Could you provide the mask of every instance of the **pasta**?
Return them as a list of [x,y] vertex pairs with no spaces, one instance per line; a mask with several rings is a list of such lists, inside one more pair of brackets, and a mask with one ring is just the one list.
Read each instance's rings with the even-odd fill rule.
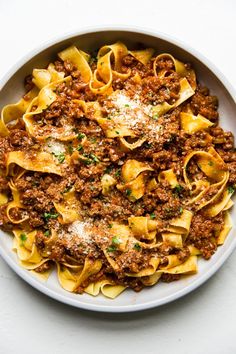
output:
[[124,43],[119,42],[100,47],[95,58],[73,45],[60,52],[57,59],[46,68],[35,68],[30,76],[26,78],[26,94],[17,102],[3,107],[0,122],[0,224],[2,229],[13,233],[13,249],[16,253],[21,266],[46,282],[54,267],[60,284],[66,291],[95,296],[102,294],[112,300],[128,288],[139,291],[160,281],[168,282],[180,279],[184,275],[195,274],[198,270],[197,261],[199,256],[208,260],[224,242],[232,226],[229,210],[233,205],[232,199],[236,183],[236,157],[232,133],[223,131],[218,124],[217,99],[209,94],[209,90],[199,85],[194,71],[189,64],[185,64],[167,53],[156,54],[154,49],[129,50]]

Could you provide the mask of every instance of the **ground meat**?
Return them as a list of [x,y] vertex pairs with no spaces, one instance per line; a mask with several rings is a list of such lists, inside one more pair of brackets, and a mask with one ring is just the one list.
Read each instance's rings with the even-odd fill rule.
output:
[[223,214],[221,213],[216,216],[217,217],[211,218],[207,217],[204,212],[200,212],[194,215],[191,223],[190,232],[186,241],[190,244],[192,244],[196,247],[201,251],[202,255],[205,259],[209,259],[216,250],[217,249],[217,245],[215,237],[216,237],[223,227],[224,223]]
[[44,223],[45,223],[43,218],[38,212],[33,210],[29,210],[28,212],[29,216],[29,222],[30,226],[34,229],[44,225]]
[[19,148],[30,148],[34,143],[32,138],[26,131],[18,129],[13,129],[15,130],[11,130],[9,137],[10,144],[11,144],[13,148],[17,150]]
[[168,283],[174,281],[179,280],[181,276],[180,274],[173,274],[163,273],[160,279],[162,281]]
[[6,193],[10,192],[9,184],[7,183],[9,183],[8,179],[2,176],[0,176],[0,192],[2,193]]
[[51,269],[53,265],[53,263],[49,261],[46,262],[34,269],[35,272],[39,273],[43,273]]
[[227,167],[230,173],[228,182],[233,185],[236,186],[236,162],[231,162],[233,163],[229,163],[228,162]]
[[209,91],[207,88],[198,86],[196,92],[192,97],[190,101],[190,105],[192,110],[195,115],[200,114],[204,116],[205,118],[209,119],[214,122],[218,120],[218,114],[217,110],[218,106],[218,99],[214,96],[209,95]]
[[28,77],[27,75],[24,81],[24,84],[26,91],[27,92],[33,89],[34,85],[33,80],[32,82],[33,77],[32,75],[28,75]]

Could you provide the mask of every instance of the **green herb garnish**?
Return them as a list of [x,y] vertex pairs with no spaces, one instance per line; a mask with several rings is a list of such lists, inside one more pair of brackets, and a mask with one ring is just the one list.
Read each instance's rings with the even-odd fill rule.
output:
[[150,216],[151,219],[155,219],[156,217],[155,213],[151,213]]
[[91,153],[90,155],[89,155],[92,160],[97,163],[100,162],[99,158],[95,155]]
[[213,166],[214,164],[214,162],[213,161],[209,161],[208,164],[209,166]]
[[115,237],[112,237],[112,244],[115,245],[121,244],[122,242],[117,236],[113,236]]
[[109,246],[107,249],[108,252],[115,252],[117,250],[116,247],[117,246]]
[[82,145],[78,145],[77,149],[76,147],[77,151],[83,151],[83,146]]
[[27,240],[27,235],[25,233],[21,233],[23,234],[20,234],[20,238],[21,242],[20,246],[23,246],[25,241]]
[[70,186],[66,187],[65,188],[61,193],[63,194],[69,192],[72,187]]
[[180,185],[179,184],[175,186],[173,190],[173,193],[179,195],[180,195],[184,188]]
[[70,155],[73,153],[73,148],[72,144],[69,144],[68,147],[68,151]]
[[46,230],[44,233],[45,236],[48,237],[49,237],[51,233],[50,230]]
[[85,135],[84,133],[80,133],[80,131],[77,135],[77,139],[82,139],[86,136]]
[[115,176],[118,177],[120,176],[121,172],[121,170],[119,169],[115,172]]
[[157,120],[159,117],[158,113],[156,113],[151,117],[155,120]]
[[127,196],[130,196],[132,192],[130,189],[126,189],[126,191],[125,192]]
[[113,167],[114,166],[107,166],[104,172],[106,173],[104,174],[108,174],[112,171]]
[[90,139],[91,143],[93,143],[93,144],[97,142],[97,139],[93,137],[93,138]]
[[60,215],[57,213],[49,213],[45,212],[44,215],[44,217],[46,220],[51,219],[55,219]]
[[139,243],[135,243],[133,248],[138,251],[141,251],[141,245],[140,247]]
[[228,186],[228,188],[227,189],[229,194],[233,194],[235,190],[236,189],[232,186]]
[[65,158],[65,157],[64,153],[52,153],[58,160],[58,161],[60,164],[64,162]]
[[183,212],[183,208],[181,206],[179,209],[179,213],[182,214]]

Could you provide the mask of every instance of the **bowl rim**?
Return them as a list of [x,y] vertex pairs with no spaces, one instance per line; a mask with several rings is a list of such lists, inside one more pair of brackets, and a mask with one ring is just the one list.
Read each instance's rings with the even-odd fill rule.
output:
[[[22,268],[0,247],[0,255],[9,266],[26,282],[42,293],[62,303],[86,310],[101,312],[118,313],[133,312],[145,310],[163,305],[173,301],[188,294],[197,288],[209,279],[224,263],[236,247],[236,237],[224,252],[218,259],[206,272],[202,274],[200,278],[195,280],[191,284],[164,298],[155,300],[140,304],[105,306],[107,305],[86,303],[77,299],[70,298],[65,295],[60,294],[53,290],[48,288],[41,282],[35,278]],[[60,42],[71,38],[96,32],[123,31],[147,35],[152,36],[171,43],[183,49],[198,59],[210,69],[224,86],[236,105],[236,91],[232,85],[221,71],[209,60],[203,55],[189,45],[170,35],[152,28],[146,28],[141,26],[109,25],[98,26],[90,26],[70,31],[63,35],[55,36],[49,40],[44,42],[31,50],[25,55],[20,58],[0,79],[0,93],[4,86],[13,75],[26,63],[35,56],[44,50]]]

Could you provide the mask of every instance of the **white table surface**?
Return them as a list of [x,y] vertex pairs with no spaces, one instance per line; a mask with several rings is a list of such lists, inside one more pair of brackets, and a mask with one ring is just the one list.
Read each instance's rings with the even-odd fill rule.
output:
[[[218,354],[232,354],[236,352],[236,252],[228,260],[220,271],[198,290],[171,304],[141,313],[112,315],[87,312],[58,303],[33,289],[23,281],[0,259],[0,354],[31,354],[48,353],[52,354],[89,353],[145,353]],[[157,0],[116,1],[106,0],[89,1],[71,0],[43,0],[39,1],[21,0],[0,0],[0,43],[1,47],[0,62],[0,78],[21,57],[32,49],[53,37],[86,26],[112,24],[136,25],[158,30],[174,36],[189,44],[207,57],[218,66],[232,84],[236,87],[235,59],[236,55],[235,43],[236,1],[230,0],[161,1]]]

